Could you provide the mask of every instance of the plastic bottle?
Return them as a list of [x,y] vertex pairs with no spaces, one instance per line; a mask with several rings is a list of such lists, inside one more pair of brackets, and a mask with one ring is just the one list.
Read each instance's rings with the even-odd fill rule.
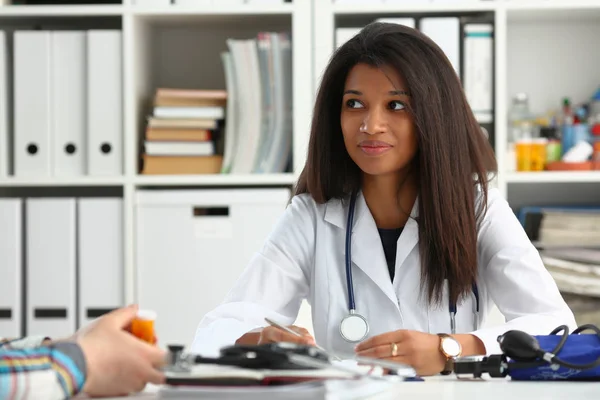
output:
[[581,140],[592,144],[590,136],[589,126],[587,122],[586,110],[582,107],[578,107],[575,113],[573,128],[573,146],[578,144]]
[[563,107],[562,111],[560,115],[560,123],[562,135],[562,156],[574,145],[574,130],[573,126],[574,122],[574,114],[572,110],[569,98],[563,98]]
[[596,92],[592,98],[589,105],[589,117],[588,122],[591,135],[590,139],[594,149],[594,153],[592,159],[594,162],[594,166],[596,169],[600,169],[600,88],[598,88]]
[[537,136],[533,116],[530,111],[528,97],[526,93],[517,93],[513,98],[512,104],[509,113],[509,118],[508,141],[507,146],[508,166],[512,171],[515,167],[519,171],[532,171],[532,166],[531,155],[533,139]]

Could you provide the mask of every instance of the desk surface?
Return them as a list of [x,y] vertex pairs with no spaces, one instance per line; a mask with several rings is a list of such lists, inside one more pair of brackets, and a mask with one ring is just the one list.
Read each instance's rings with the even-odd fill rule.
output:
[[[384,392],[367,398],[379,400],[396,400],[400,398],[416,398],[426,400],[466,400],[470,399],[501,400],[534,399],[557,400],[574,399],[578,400],[591,399],[600,399],[600,382],[513,382],[509,380],[499,379],[473,380],[459,380],[449,377],[426,378],[425,382],[408,382],[396,384]],[[151,386],[145,392],[132,396],[127,397],[124,399],[152,400],[166,398],[159,395],[157,387]],[[188,399],[207,399],[211,396],[197,395],[184,397]],[[116,400],[124,398],[114,398],[108,400]]]

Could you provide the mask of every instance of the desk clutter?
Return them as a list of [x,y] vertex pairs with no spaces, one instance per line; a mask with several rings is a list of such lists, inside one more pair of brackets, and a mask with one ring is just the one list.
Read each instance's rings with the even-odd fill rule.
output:
[[[415,385],[421,385],[425,380],[418,376],[413,368],[404,364],[369,358],[356,360],[351,355],[341,362],[333,361],[330,354],[315,347],[290,343],[273,343],[258,345],[235,345],[223,347],[218,356],[212,358],[185,352],[184,346],[168,345],[167,365],[163,368],[166,380],[160,391],[160,397],[183,396],[210,396],[214,398],[236,395],[240,398],[274,398],[357,399],[383,393],[399,382],[411,382]],[[600,331],[595,325],[583,325],[572,332],[565,326],[558,327],[547,335],[532,336],[522,331],[510,330],[497,338],[502,353],[483,356],[458,357],[454,363],[452,378],[479,378],[496,379],[509,378],[515,381],[551,381],[600,380]],[[592,334],[582,334],[589,330]]]
[[30,335],[44,335],[53,338],[67,337],[75,331],[103,314],[123,305],[123,262],[123,237],[122,198],[83,198],[12,198],[0,199],[0,264],[2,271],[0,282],[0,334],[4,337],[20,337]]
[[261,398],[260,395],[272,398],[309,398],[324,399],[328,389],[340,395],[345,391],[348,396],[352,390],[353,396],[341,398],[359,398],[358,395],[366,396],[375,394],[389,388],[393,383],[405,381],[421,381],[412,368],[402,364],[387,362],[375,359],[361,359],[361,365],[350,358],[341,362],[333,361],[331,356],[324,351],[312,346],[299,345],[291,343],[274,343],[259,345],[233,345],[222,348],[218,357],[211,358],[200,355],[186,353],[181,345],[168,345],[168,364],[163,369],[166,379],[165,384],[161,391],[166,395],[198,394],[207,395],[237,394],[242,398]]
[[543,115],[534,115],[529,108],[529,96],[525,93],[518,93],[513,98],[509,113],[508,148],[508,160],[510,169],[520,172],[550,171],[565,170],[569,171],[580,170],[600,170],[600,86],[595,93],[590,93],[590,98],[580,104],[574,104],[569,97],[562,98],[562,106]]
[[225,80],[226,90],[159,88],[154,95],[151,114],[148,118],[142,153],[141,174],[217,174],[281,173],[288,170],[291,161],[293,124],[292,79],[292,56],[291,39],[289,33],[260,32],[255,39],[227,39],[228,50],[220,54]]

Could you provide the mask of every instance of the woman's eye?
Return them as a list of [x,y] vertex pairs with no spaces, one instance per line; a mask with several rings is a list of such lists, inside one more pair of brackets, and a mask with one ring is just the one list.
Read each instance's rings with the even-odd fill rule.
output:
[[389,104],[390,109],[395,110],[402,110],[406,107],[405,106],[402,102],[398,101],[391,101]]
[[363,107],[361,103],[358,100],[352,99],[346,101],[346,106],[350,108],[361,108]]

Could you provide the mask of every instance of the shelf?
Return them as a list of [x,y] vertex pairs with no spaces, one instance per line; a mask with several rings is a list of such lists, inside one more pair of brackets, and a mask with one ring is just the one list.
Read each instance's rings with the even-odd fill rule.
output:
[[279,4],[271,5],[267,4],[245,5],[222,5],[195,7],[191,6],[182,6],[174,5],[163,7],[143,7],[137,6],[132,8],[132,14],[146,19],[157,20],[165,20],[170,21],[174,19],[188,19],[200,17],[214,17],[218,16],[223,17],[231,16],[274,15],[291,15],[293,11],[293,4],[288,3],[284,4]]
[[78,186],[76,187],[89,186],[120,186],[124,184],[124,177],[86,177],[42,178],[25,178],[9,177],[0,179],[0,187],[39,187],[44,186],[65,187]]
[[594,182],[600,183],[600,171],[579,171],[567,172],[559,171],[555,172],[544,171],[540,172],[516,172],[507,174],[507,178],[506,179],[508,183],[589,183],[587,182],[596,183]]
[[333,10],[336,15],[369,14],[398,14],[421,13],[441,13],[464,12],[476,12],[493,11],[499,7],[493,2],[474,2],[469,2],[446,3],[416,4],[395,3],[355,4],[333,3]]
[[237,175],[218,174],[214,175],[167,175],[139,176],[135,178],[135,183],[139,186],[198,186],[202,185],[225,186],[270,186],[293,185],[296,181],[297,177],[293,174],[289,173],[281,174],[259,174]]
[[591,20],[595,20],[600,18],[600,2],[593,0],[574,0],[570,1],[537,1],[508,3],[506,6],[508,22],[545,21],[569,22],[574,18],[580,21]]
[[119,16],[123,14],[124,7],[120,5],[59,5],[52,6],[18,5],[0,6],[0,17],[46,17],[79,16],[84,17],[107,16]]

